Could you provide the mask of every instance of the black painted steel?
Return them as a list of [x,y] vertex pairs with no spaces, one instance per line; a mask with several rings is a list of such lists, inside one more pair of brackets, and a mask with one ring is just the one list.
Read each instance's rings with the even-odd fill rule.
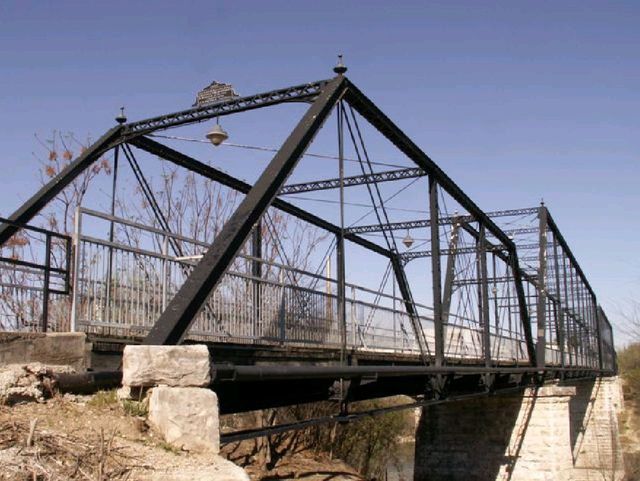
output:
[[328,83],[306,113],[234,213],[226,223],[211,246],[177,293],[144,340],[144,344],[179,344],[209,295],[226,271],[250,233],[252,227],[267,209],[326,119],[345,90],[345,81],[342,76]]
[[[349,187],[369,184],[411,179],[421,177],[426,175],[420,168],[410,168],[408,169],[401,169],[362,175],[345,177],[342,180],[343,187]],[[288,185],[284,186],[278,195],[296,194],[306,192],[335,189],[339,189],[341,184],[341,178],[313,181]]]
[[429,175],[429,207],[431,226],[431,250],[434,254],[431,259],[432,281],[433,305],[435,345],[435,362],[436,366],[441,366],[445,364],[444,349],[444,323],[442,301],[441,256],[439,226],[437,221],[439,217],[438,186],[436,179],[433,175]]
[[[379,232],[387,230],[403,230],[419,228],[428,228],[431,224],[431,219],[420,219],[407,221],[393,222],[386,224],[377,224],[348,227],[347,232],[356,234],[361,233],[368,233]],[[486,212],[486,215],[492,218],[509,216],[533,214],[537,212],[537,208],[528,208],[524,209],[518,209],[495,211]],[[445,216],[439,217],[438,222],[441,225],[448,225],[455,224],[459,222],[473,222],[478,219],[471,215],[454,215],[452,216]],[[510,230],[503,230],[506,234],[517,233],[537,232],[537,229],[526,230],[515,229]]]
[[201,122],[213,118],[255,109],[291,102],[312,102],[331,80],[325,80],[279,89],[244,97],[240,97],[203,106],[151,118],[126,124],[123,131],[123,140],[127,140],[156,131],[175,127],[186,124]]
[[[252,189],[251,185],[232,176],[149,138],[145,137],[140,137],[130,141],[131,144],[147,152],[162,158],[193,172],[215,181],[232,189],[246,194]],[[275,198],[271,205],[276,208],[318,227],[334,234],[339,234],[340,227],[281,199]],[[353,234],[345,233],[345,239],[386,257],[391,257],[390,252],[377,244]]]

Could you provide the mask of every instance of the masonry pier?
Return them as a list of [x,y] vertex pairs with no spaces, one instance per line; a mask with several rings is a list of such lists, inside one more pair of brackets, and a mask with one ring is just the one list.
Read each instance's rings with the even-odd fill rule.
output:
[[562,481],[566,480],[577,481],[596,479],[618,480],[624,477],[622,455],[619,443],[617,418],[622,404],[619,381],[614,377],[565,382],[527,389],[523,392],[491,396],[458,402],[426,406],[423,410],[416,434],[416,444],[414,480],[454,481],[459,480]]

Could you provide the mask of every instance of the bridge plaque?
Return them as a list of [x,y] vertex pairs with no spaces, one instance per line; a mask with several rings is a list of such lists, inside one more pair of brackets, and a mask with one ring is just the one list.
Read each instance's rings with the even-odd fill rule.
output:
[[227,84],[215,81],[197,93],[196,99],[193,105],[195,107],[203,106],[239,97],[234,88],[231,84]]

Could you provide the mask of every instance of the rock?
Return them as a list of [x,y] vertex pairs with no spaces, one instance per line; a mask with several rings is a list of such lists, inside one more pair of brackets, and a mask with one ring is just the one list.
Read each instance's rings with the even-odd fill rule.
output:
[[139,346],[127,345],[124,350],[123,357],[123,376],[122,385],[127,386],[146,387],[159,385],[193,387],[207,387],[211,381],[209,352],[206,346],[202,345],[174,346]]
[[55,389],[55,373],[74,373],[74,369],[69,366],[48,366],[38,363],[32,363],[30,364],[12,364],[0,367],[0,404],[12,405],[21,402],[39,402],[52,395]]
[[61,365],[72,366],[77,372],[81,372],[90,367],[91,353],[91,343],[87,342],[85,333],[12,333],[0,332],[0,365],[7,364],[20,364],[41,363],[47,365]]
[[179,449],[190,451],[218,453],[220,441],[219,432],[218,400],[216,394],[209,389],[189,387],[173,387],[161,386],[151,389],[149,399],[149,423],[163,438],[166,442]]

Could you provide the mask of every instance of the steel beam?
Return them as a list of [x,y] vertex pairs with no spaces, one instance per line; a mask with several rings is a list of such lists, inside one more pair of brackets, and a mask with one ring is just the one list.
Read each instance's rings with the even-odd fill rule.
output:
[[537,341],[536,345],[537,361],[538,368],[543,369],[545,365],[546,347],[546,310],[547,312],[546,291],[547,259],[547,210],[545,206],[540,206],[538,214],[539,218],[539,257],[538,278],[537,291],[538,295],[537,302],[537,313],[536,317],[537,325]]
[[560,346],[561,358],[561,366],[565,367],[566,362],[565,355],[565,319],[564,321],[565,311],[564,305],[567,301],[561,292],[560,269],[558,254],[558,242],[554,235],[553,240],[554,264],[554,270],[556,289],[556,295],[558,299],[556,311],[557,320],[558,324],[557,341]]
[[[394,222],[387,224],[377,224],[358,226],[354,226],[347,229],[347,232],[356,234],[363,233],[371,233],[385,231],[414,229],[419,228],[428,228],[431,224],[431,219],[418,219],[408,221]],[[487,212],[486,215],[492,218],[498,217],[524,215],[537,212],[537,208],[527,208],[525,209],[504,210]],[[441,225],[451,225],[460,222],[473,222],[478,220],[471,215],[454,215],[452,216],[445,216],[439,217],[438,222]],[[509,231],[502,231],[507,234],[512,233],[526,233],[531,229],[513,229]]]
[[[405,263],[418,258],[429,257],[433,256],[432,250],[423,250],[421,251],[412,251],[406,252],[400,255]],[[467,254],[478,253],[479,251],[478,247],[462,247],[455,249],[440,249],[440,255],[448,255],[452,253],[461,254]],[[487,246],[487,250],[493,253],[508,251],[508,246],[491,244]],[[525,245],[524,248],[538,247],[538,244]]]
[[442,311],[443,323],[447,325],[449,317],[454,285],[458,285],[455,279],[456,252],[458,245],[460,223],[454,223],[451,232],[449,247],[450,254],[448,255],[445,276],[444,288],[443,292]]
[[323,80],[315,82],[280,89],[243,97],[239,97],[211,104],[130,123],[124,126],[123,137],[127,140],[156,131],[193,123],[201,122],[213,118],[288,102],[308,102],[313,101],[331,80]]
[[[251,185],[195,159],[147,137],[139,137],[130,141],[131,144],[151,154],[155,155],[193,172],[215,181],[234,190],[247,194],[252,189]],[[340,231],[340,227],[333,224],[301,208],[277,198],[272,201],[272,206],[313,225],[337,235]],[[375,243],[352,234],[345,233],[345,239],[386,257],[391,257],[391,253],[386,249]]]
[[478,244],[480,250],[479,257],[478,275],[480,282],[479,288],[480,308],[480,322],[483,332],[482,336],[483,344],[483,354],[486,368],[491,366],[491,348],[490,325],[490,316],[489,295],[487,257],[487,245],[484,226],[480,224]]
[[445,353],[444,322],[442,298],[441,257],[439,229],[438,221],[439,215],[438,190],[438,185],[435,176],[429,174],[429,207],[431,226],[431,250],[433,253],[431,260],[432,282],[433,306],[435,345],[435,366],[441,366],[445,365],[444,351]]
[[5,223],[0,226],[0,246],[4,245],[5,242],[19,230],[19,225],[27,225],[43,207],[72,182],[85,170],[89,167],[103,154],[118,143],[121,134],[122,126],[117,126],[108,131],[74,160],[57,175],[53,178],[28,200],[21,205],[8,219],[13,223]]
[[387,182],[421,177],[426,175],[420,168],[410,168],[408,169],[401,169],[348,177],[314,181],[287,185],[282,188],[279,195],[297,194],[307,192],[335,189],[339,189],[341,185],[341,179],[343,187],[350,187],[375,183]]
[[225,273],[250,233],[251,229],[268,208],[286,180],[336,104],[344,93],[346,86],[345,77],[337,77],[328,83],[297,125],[236,210],[226,223],[202,259],[197,265],[148,334],[144,341],[146,345],[180,343],[210,294]]

